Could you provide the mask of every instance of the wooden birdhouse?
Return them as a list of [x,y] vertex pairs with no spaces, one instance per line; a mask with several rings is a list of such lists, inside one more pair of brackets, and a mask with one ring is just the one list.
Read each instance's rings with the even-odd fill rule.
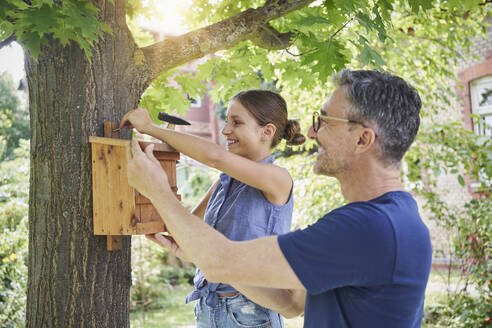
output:
[[[130,235],[151,234],[165,231],[165,226],[157,211],[148,199],[139,193],[128,184],[127,173],[127,150],[130,146],[131,141],[107,137],[89,137],[92,149],[93,214],[94,230],[94,235],[108,235],[108,250],[114,250],[121,249],[121,235]],[[176,162],[180,157],[179,153],[168,145],[161,143],[155,143],[154,154],[167,174],[170,185],[178,200],[176,174]],[[105,122],[105,135],[113,136],[111,132],[115,124],[111,122]],[[150,142],[138,142],[143,150]]]

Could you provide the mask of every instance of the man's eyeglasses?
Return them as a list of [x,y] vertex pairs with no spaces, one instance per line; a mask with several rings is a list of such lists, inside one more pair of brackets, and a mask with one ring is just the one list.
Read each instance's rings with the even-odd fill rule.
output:
[[314,112],[313,114],[312,121],[313,132],[318,132],[320,128],[321,124],[321,120],[332,120],[341,122],[350,123],[360,124],[365,127],[366,127],[362,122],[335,117],[330,116],[322,115],[318,112]]

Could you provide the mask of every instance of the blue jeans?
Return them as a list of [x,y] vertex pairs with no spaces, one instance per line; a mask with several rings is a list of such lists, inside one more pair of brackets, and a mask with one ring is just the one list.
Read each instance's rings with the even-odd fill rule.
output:
[[283,328],[283,322],[281,316],[277,313],[267,309],[251,301],[241,294],[230,297],[220,297],[216,306],[212,307],[206,305],[204,298],[200,298],[195,305],[196,328]]

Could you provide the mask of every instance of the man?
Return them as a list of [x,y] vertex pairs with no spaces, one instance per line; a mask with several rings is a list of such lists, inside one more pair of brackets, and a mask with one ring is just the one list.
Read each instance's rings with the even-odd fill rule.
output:
[[305,312],[305,327],[420,327],[423,313],[424,294],[431,263],[431,248],[428,230],[419,217],[417,204],[409,193],[405,192],[400,179],[399,165],[404,154],[413,141],[418,130],[421,102],[417,92],[398,77],[374,71],[354,71],[344,70],[334,78],[337,88],[319,112],[314,114],[308,136],[317,141],[319,148],[314,173],[337,177],[348,204],[332,211],[307,228],[281,235],[240,242],[230,241],[182,207],[170,191],[166,175],[153,155],[151,146],[143,153],[134,141],[129,154],[128,177],[131,185],[150,199],[161,215],[172,238],[156,234],[150,238],[200,267],[208,281],[229,283],[254,301],[289,317]]

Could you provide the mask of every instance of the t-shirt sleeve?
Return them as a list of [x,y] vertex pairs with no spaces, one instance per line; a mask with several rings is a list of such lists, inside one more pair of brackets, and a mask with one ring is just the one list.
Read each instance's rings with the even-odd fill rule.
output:
[[318,294],[343,286],[367,286],[383,284],[391,281],[394,271],[396,251],[394,232],[391,224],[384,214],[371,208],[353,206],[349,208],[341,208],[331,212],[306,229],[298,230],[279,236],[278,241],[283,254],[298,277],[310,294]]

